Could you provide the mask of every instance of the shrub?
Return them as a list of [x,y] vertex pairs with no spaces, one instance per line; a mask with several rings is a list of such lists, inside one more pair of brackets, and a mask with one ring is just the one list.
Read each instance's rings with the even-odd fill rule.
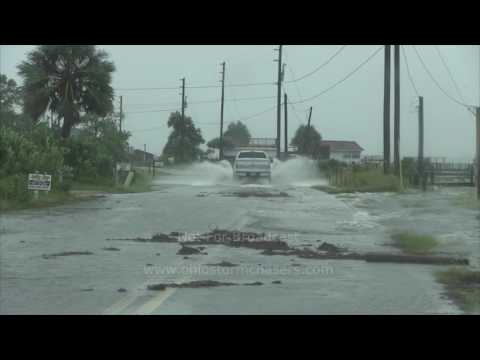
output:
[[27,175],[19,174],[11,175],[7,177],[0,179],[0,199],[7,201],[14,200],[20,202],[25,202],[31,199],[32,193],[28,191],[27,186]]

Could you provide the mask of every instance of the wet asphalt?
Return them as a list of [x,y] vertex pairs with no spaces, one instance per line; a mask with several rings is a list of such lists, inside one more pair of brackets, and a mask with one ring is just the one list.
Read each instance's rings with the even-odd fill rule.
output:
[[[180,232],[188,236],[207,232],[215,228],[260,232],[272,237],[279,236],[293,246],[316,248],[324,241],[356,251],[399,251],[389,245],[389,235],[396,231],[413,230],[437,236],[441,243],[439,252],[468,256],[475,267],[479,258],[480,223],[478,210],[455,206],[452,200],[469,189],[441,190],[427,194],[413,192],[405,195],[383,194],[359,194],[336,196],[312,189],[303,167],[294,168],[301,177],[282,176],[281,168],[271,184],[241,184],[232,182],[229,168],[207,165],[161,175],[155,181],[152,193],[114,194],[95,200],[40,210],[27,210],[0,215],[0,314],[457,314],[461,311],[443,295],[443,287],[434,281],[434,273],[445,267],[401,264],[376,264],[347,260],[315,260],[284,256],[265,256],[259,250],[211,245],[204,249],[205,254],[182,256],[176,254],[180,247],[177,243],[142,243],[109,239],[149,237],[156,233]],[[212,280],[237,284],[210,288],[168,288],[162,291],[147,290],[148,284],[197,281]],[[238,192],[287,193],[289,197],[237,197]],[[93,254],[44,258],[49,254],[86,251]],[[226,260],[238,266],[232,267],[206,266]],[[243,285],[252,282],[263,283],[256,286]]]

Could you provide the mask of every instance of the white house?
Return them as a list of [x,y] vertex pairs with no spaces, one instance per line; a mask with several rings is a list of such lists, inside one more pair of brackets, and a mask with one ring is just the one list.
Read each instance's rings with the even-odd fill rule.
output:
[[365,150],[354,141],[344,141],[322,140],[321,145],[325,158],[329,159],[333,159],[339,161],[351,163],[359,163],[361,160],[361,153]]

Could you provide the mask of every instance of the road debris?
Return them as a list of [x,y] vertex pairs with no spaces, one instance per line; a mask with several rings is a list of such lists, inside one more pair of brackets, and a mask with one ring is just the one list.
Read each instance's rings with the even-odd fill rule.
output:
[[141,237],[133,238],[125,238],[105,239],[108,241],[124,241],[143,242],[164,243],[173,243],[177,242],[177,238],[166,234],[160,233],[156,234],[155,234],[150,238],[139,238]]
[[222,261],[222,262],[214,264],[206,264],[207,266],[211,266],[228,267],[234,267],[239,266],[238,264],[234,264],[230,262],[226,261]]
[[251,190],[247,191],[241,191],[231,192],[225,193],[227,192],[218,193],[222,196],[227,197],[235,197],[246,198],[250,197],[271,198],[284,198],[289,197],[291,196],[287,193],[282,191],[278,192],[270,192],[258,190]]
[[44,254],[41,256],[45,259],[49,259],[64,256],[86,255],[93,255],[93,253],[89,251],[74,251],[70,252],[63,252],[51,254]]
[[199,249],[191,247],[183,246],[182,244],[182,246],[178,252],[177,251],[177,255],[187,255],[200,254],[204,254]]
[[402,255],[379,253],[368,253],[364,255],[364,260],[368,262],[381,262],[398,263],[421,264],[444,265],[469,265],[469,260],[465,258],[450,257],[438,256],[416,255]]
[[[463,258],[420,255],[380,253],[368,253],[360,254],[327,242],[323,242],[317,249],[312,249],[310,244],[303,244],[304,248],[292,247],[278,237],[268,237],[263,233],[224,230],[222,229],[214,229],[213,231],[191,237],[184,236],[179,232],[171,232],[169,235],[160,233],[155,235],[150,239],[141,238],[129,239],[110,239],[113,240],[125,240],[141,242],[150,242],[169,243],[178,242],[181,246],[177,255],[192,255],[198,254],[207,255],[207,252],[202,252],[206,246],[192,247],[194,245],[221,245],[238,248],[247,248],[261,250],[260,254],[268,256],[295,256],[299,258],[323,260],[358,260],[370,262],[378,262],[445,265],[468,265],[470,260]],[[226,263],[216,264],[206,264],[209,266],[232,266]],[[301,266],[296,263],[291,266]],[[185,256],[184,259],[189,259]]]
[[278,280],[274,281],[272,281],[272,284],[282,284],[282,281]]
[[164,290],[168,287],[169,288],[197,288],[212,287],[225,286],[229,286],[238,285],[234,283],[222,282],[211,280],[196,280],[198,281],[193,281],[185,283],[169,283],[149,285],[147,287],[148,290],[154,290],[159,291]]
[[102,250],[109,251],[120,251],[120,249],[115,247],[106,247],[101,249],[104,249]]
[[227,230],[216,229],[208,233],[194,237],[193,240],[180,242],[183,244],[190,245],[213,245],[220,244],[231,247],[241,247],[264,250],[268,249],[273,250],[285,250],[290,248],[286,242],[277,239],[269,240],[271,239],[265,240],[266,236],[262,233],[260,234],[252,232],[231,231]]
[[321,251],[325,251],[329,253],[338,253],[346,250],[339,247],[335,245],[325,242],[323,242],[317,249]]
[[204,288],[226,286],[259,286],[264,284],[262,282],[242,283],[221,282],[212,280],[199,280],[195,281],[192,281],[184,283],[164,283],[148,285],[147,288],[149,290],[158,291],[162,291],[168,288]]

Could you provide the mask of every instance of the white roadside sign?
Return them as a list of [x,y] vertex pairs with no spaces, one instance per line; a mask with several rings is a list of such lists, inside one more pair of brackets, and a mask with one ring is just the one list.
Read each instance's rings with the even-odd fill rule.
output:
[[28,179],[28,190],[34,190],[51,191],[51,175],[41,174],[29,174]]

